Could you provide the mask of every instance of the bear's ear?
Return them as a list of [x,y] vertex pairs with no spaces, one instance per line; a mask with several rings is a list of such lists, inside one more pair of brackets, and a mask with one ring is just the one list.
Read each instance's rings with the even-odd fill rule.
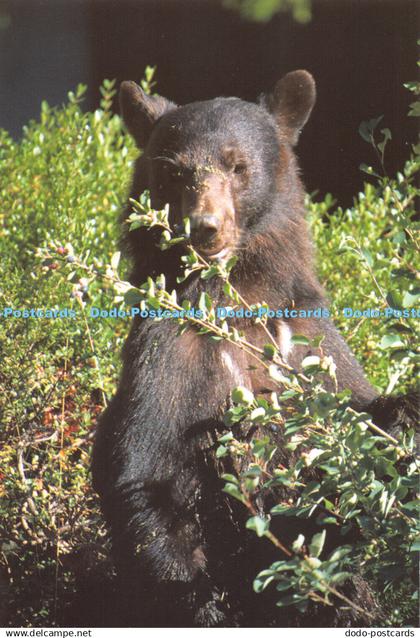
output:
[[309,117],[316,100],[316,87],[315,82],[311,74],[304,70],[298,70],[289,73],[282,78],[275,86],[273,92],[266,97],[266,104],[269,110],[275,117],[279,126],[285,131],[289,142],[293,145],[297,143],[300,132],[307,121]]
[[167,112],[176,108],[175,104],[164,98],[159,96],[153,96],[147,95],[134,81],[123,81],[120,87],[119,97],[121,114],[125,124],[128,130],[133,137],[140,148],[144,148],[148,141],[154,123]]

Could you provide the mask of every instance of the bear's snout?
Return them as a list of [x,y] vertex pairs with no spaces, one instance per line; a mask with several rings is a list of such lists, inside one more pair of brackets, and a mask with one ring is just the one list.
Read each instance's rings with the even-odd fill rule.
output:
[[216,215],[203,213],[205,214],[195,214],[190,217],[191,225],[191,238],[194,244],[204,247],[213,243],[221,229],[222,225],[221,220]]
[[195,185],[190,189],[185,189],[183,193],[183,217],[187,216],[190,220],[191,240],[194,247],[206,257],[212,259],[224,256],[229,252],[235,241],[236,236],[234,206],[228,182],[224,176],[206,172],[204,178],[197,172]]

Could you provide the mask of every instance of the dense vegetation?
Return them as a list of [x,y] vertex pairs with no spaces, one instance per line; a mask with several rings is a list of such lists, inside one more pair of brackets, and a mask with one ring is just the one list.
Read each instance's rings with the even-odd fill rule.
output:
[[[164,290],[130,291],[124,303],[124,286],[114,282],[126,266],[117,255],[118,214],[126,197],[135,150],[130,138],[124,134],[120,118],[111,112],[114,82],[104,81],[100,110],[85,114],[80,106],[85,88],[80,86],[63,108],[52,108],[43,102],[39,121],[30,122],[17,143],[0,130],[0,248],[1,256],[0,323],[1,385],[0,508],[1,534],[0,579],[8,614],[3,623],[39,626],[77,622],[71,611],[81,581],[112,578],[112,570],[105,530],[89,480],[89,462],[95,421],[116,385],[121,347],[129,326],[129,318],[90,318],[90,306],[110,309],[140,298],[165,306]],[[313,539],[297,538],[290,561],[279,553],[279,562],[257,577],[256,591],[276,581],[283,604],[305,605],[308,597],[329,600],[334,585],[345,579],[347,562],[358,560],[386,594],[390,624],[413,624],[415,585],[408,580],[414,568],[416,514],[413,496],[417,467],[412,455],[411,432],[396,444],[377,435],[363,417],[348,412],[345,395],[337,398],[322,391],[322,361],[309,361],[305,373],[313,378],[311,390],[283,397],[293,404],[285,419],[274,402],[266,405],[242,389],[235,392],[236,407],[226,416],[227,430],[217,454],[242,454],[235,424],[247,419],[261,424],[277,422],[283,427],[290,446],[302,451],[301,459],[290,472],[280,472],[268,480],[300,486],[300,500],[292,505],[305,517],[320,499],[329,514],[327,523],[360,527],[363,536],[359,546],[326,558],[322,556],[323,532]],[[391,133],[374,121],[362,124],[360,134],[377,149],[378,167],[363,167],[370,179],[350,210],[337,209],[330,195],[321,203],[307,202],[319,256],[319,273],[331,297],[334,318],[363,364],[372,383],[382,391],[401,391],[413,385],[417,319],[394,312],[389,318],[343,317],[342,308],[403,309],[409,316],[420,296],[417,282],[418,224],[414,219],[415,177],[420,167],[418,148],[393,180],[383,174],[383,157]],[[254,492],[266,486],[260,472],[273,452],[262,438],[253,444],[254,461],[243,476],[227,476],[225,489],[249,507]],[[317,466],[329,477],[330,486],[304,484],[304,467]],[[269,519],[256,516],[250,511],[249,528],[270,539]],[[66,308],[68,317],[25,316],[24,311],[33,308],[51,315]],[[156,221],[144,198],[137,212]],[[209,312],[208,332],[220,337],[220,330]],[[263,355],[268,362],[275,356],[268,347]],[[338,495],[334,503],[327,496],[333,492]],[[211,299],[202,301],[209,311]]]

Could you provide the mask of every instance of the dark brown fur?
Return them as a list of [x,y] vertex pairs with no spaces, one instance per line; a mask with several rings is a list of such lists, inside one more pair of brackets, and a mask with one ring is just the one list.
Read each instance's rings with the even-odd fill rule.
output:
[[[348,626],[366,620],[340,608],[311,607],[305,617],[290,611],[281,615],[269,594],[253,595],[251,583],[257,572],[276,558],[269,547],[244,530],[246,511],[222,493],[214,450],[231,390],[238,385],[246,385],[258,393],[265,390],[268,381],[259,369],[250,369],[251,360],[236,347],[200,336],[191,328],[178,337],[176,323],[135,320],[123,352],[123,370],[117,394],[101,418],[94,450],[93,476],[111,532],[122,585],[124,623],[157,626],[273,626],[292,625]],[[283,78],[272,93],[255,106],[232,97],[178,107],[162,98],[147,97],[134,83],[123,83],[121,91],[122,112],[128,128],[144,151],[136,165],[131,196],[136,198],[148,187],[155,208],[170,203],[170,220],[174,226],[188,216],[195,224],[193,240],[198,251],[210,260],[235,254],[239,257],[231,280],[249,304],[265,301],[271,308],[313,309],[326,306],[325,296],[314,272],[312,247],[304,217],[304,196],[293,148],[315,102],[315,82],[306,71],[297,71]],[[197,308],[201,292],[207,291],[219,307],[227,304],[220,279],[205,281],[195,274],[179,285],[176,281],[183,249],[178,247],[162,253],[156,246],[159,231],[141,229],[126,233],[125,243],[134,263],[131,280],[135,285],[164,272],[168,289],[176,288],[179,300],[187,299]],[[270,321],[268,327],[285,350],[288,331],[313,337],[324,334],[323,351],[335,359],[339,389],[350,388],[355,407],[367,409],[377,396],[356,360],[329,319]],[[376,608],[365,582],[357,576],[349,588],[361,607]],[[290,543],[305,524],[309,535],[314,530],[311,521],[281,520],[283,538]],[[249,340],[262,345],[267,337],[248,321],[241,324]],[[296,369],[309,348],[299,346],[284,355]],[[278,437],[279,453],[288,455]]]

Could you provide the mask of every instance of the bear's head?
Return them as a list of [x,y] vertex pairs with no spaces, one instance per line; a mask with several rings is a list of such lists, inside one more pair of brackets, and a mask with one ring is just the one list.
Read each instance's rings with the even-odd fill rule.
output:
[[[178,106],[162,97],[146,95],[135,82],[123,82],[120,91],[121,112],[126,126],[143,152],[140,169],[143,173],[142,185],[150,190],[152,203],[155,208],[161,208],[166,204],[170,204],[170,221],[174,226],[181,224],[184,218],[190,218],[191,239],[195,248],[207,259],[224,259],[238,251],[247,236],[264,223],[267,211],[297,207],[292,200],[301,193],[292,149],[315,103],[315,82],[308,72],[301,70],[289,73],[277,83],[272,93],[261,97],[259,104],[248,103],[237,98],[220,98]],[[280,207],[275,205],[279,198],[283,200]]]

